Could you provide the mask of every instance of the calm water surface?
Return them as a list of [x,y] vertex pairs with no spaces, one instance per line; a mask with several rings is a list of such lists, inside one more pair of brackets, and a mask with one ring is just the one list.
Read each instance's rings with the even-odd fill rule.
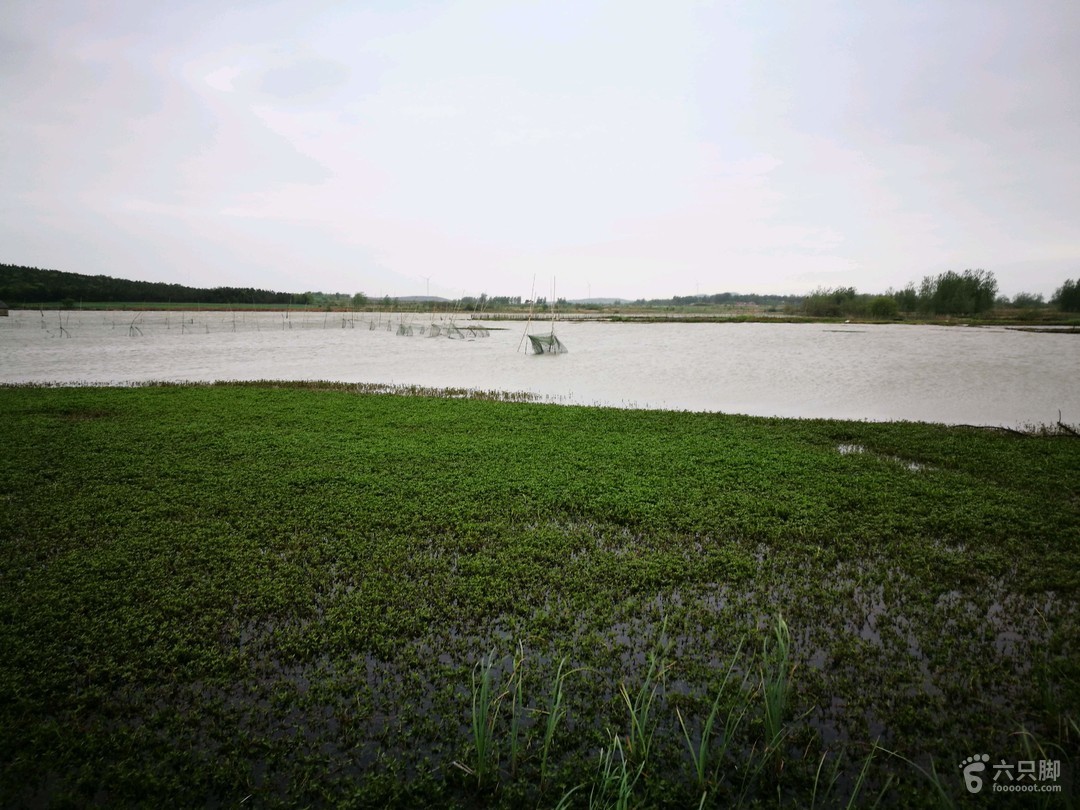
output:
[[[526,355],[520,347],[524,323],[492,321],[490,337],[458,340],[420,335],[430,317],[405,316],[415,335],[398,336],[396,315],[388,331],[386,316],[309,313],[169,313],[17,311],[0,320],[0,383],[30,382],[116,384],[154,380],[189,381],[279,379],[404,384],[534,393],[555,402],[726,412],[765,415],[1006,425],[1055,422],[1080,423],[1080,335],[1040,334],[1005,329],[898,325],[845,325],[757,323],[659,324],[560,322],[555,330],[571,352],[557,356]],[[485,322],[456,318],[458,326]],[[533,333],[551,329],[533,324]]]

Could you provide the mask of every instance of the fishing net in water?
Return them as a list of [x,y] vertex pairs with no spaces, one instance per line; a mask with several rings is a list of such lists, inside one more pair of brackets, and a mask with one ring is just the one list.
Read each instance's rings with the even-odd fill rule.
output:
[[466,337],[465,333],[451,322],[445,329],[446,336],[451,339],[465,339]]
[[414,333],[412,325],[399,324],[397,332],[397,336],[413,336]]
[[552,333],[545,335],[528,335],[534,354],[554,354],[567,353],[569,349]]

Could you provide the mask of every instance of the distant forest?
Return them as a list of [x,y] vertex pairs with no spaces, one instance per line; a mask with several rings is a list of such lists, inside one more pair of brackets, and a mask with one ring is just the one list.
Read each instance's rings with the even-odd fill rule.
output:
[[310,302],[303,296],[252,288],[219,287],[207,289],[160,282],[134,281],[99,275],[92,276],[60,271],[5,264],[0,264],[0,299],[13,306],[65,302],[73,304],[81,301],[94,302],[231,304],[284,305]]
[[[394,306],[399,299],[370,299],[363,293],[351,295],[318,292],[288,293],[252,288],[223,287],[199,288],[161,282],[134,281],[101,275],[93,276],[61,271],[6,264],[0,264],[0,299],[13,306],[63,303],[71,307],[81,302],[106,303],[162,303],[286,305]],[[745,294],[726,292],[710,295],[680,296],[664,299],[625,301],[639,306],[747,305],[773,308],[799,306],[804,296]],[[484,309],[527,306],[520,296],[489,296],[485,294],[478,297],[467,296],[460,299],[463,306]],[[547,300],[539,297],[536,303],[546,306]],[[565,305],[567,300],[560,298],[558,304]],[[604,304],[593,304],[598,310]]]

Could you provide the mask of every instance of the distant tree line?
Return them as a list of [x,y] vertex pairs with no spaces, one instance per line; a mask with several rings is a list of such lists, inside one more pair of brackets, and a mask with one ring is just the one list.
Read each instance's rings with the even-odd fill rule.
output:
[[813,317],[871,317],[885,319],[897,317],[901,313],[932,315],[974,315],[993,309],[997,298],[997,282],[992,273],[981,270],[950,271],[934,276],[926,276],[916,290],[914,283],[899,291],[888,290],[884,295],[859,295],[854,287],[844,287],[833,289],[819,288],[806,297],[803,303],[804,312]]
[[962,316],[980,315],[996,308],[1030,311],[1052,306],[1064,312],[1080,312],[1080,281],[1066,281],[1047,304],[1041,294],[1019,293],[1011,299],[998,295],[998,284],[992,272],[968,269],[960,273],[952,271],[925,277],[917,288],[913,283],[901,290],[889,290],[883,295],[859,294],[854,287],[818,288],[804,298],[801,305],[804,314],[814,317],[870,317],[890,320],[903,314]]
[[[397,309],[402,302],[388,295],[381,298],[371,298],[363,292],[352,294],[307,291],[299,293],[280,292],[248,287],[228,287],[200,288],[168,283],[126,280],[103,275],[89,275],[0,263],[0,299],[11,306],[23,306],[39,304],[74,306],[80,302],[97,303],[154,303],[286,306],[290,305],[332,308],[368,308]],[[523,305],[521,297],[501,296],[489,297],[484,293],[478,298],[466,297],[457,302],[441,300],[418,304],[446,309],[466,307],[494,309]],[[407,306],[417,305],[413,300]]]
[[303,297],[311,294],[295,295],[260,289],[232,287],[199,288],[161,282],[133,281],[101,275],[89,275],[5,264],[0,264],[0,299],[11,305],[85,301],[94,302],[237,304],[286,305],[292,303],[310,303]]
[[748,294],[733,292],[725,292],[713,294],[686,296],[674,296],[668,299],[637,299],[631,303],[640,306],[676,306],[680,307],[703,306],[707,305],[716,306],[750,305],[765,308],[774,308],[791,307],[799,305],[802,300],[802,296],[790,295]]
[[[738,306],[747,305],[817,317],[868,317],[890,320],[903,314],[975,316],[995,308],[1009,308],[1031,312],[1051,306],[1063,312],[1080,312],[1080,280],[1066,280],[1047,303],[1041,294],[1019,293],[1011,299],[997,295],[997,282],[992,272],[968,269],[960,273],[952,271],[925,277],[918,286],[913,283],[900,290],[888,290],[883,294],[860,294],[854,287],[818,288],[806,296],[742,294],[733,292],[632,301],[632,305],[646,307]],[[289,293],[246,287],[199,288],[176,284],[120,279],[102,275],[88,275],[0,263],[0,299],[12,306],[59,303],[70,307],[79,302],[156,303],[283,306],[294,305],[363,309],[368,308],[396,309],[404,302],[392,297],[370,298],[363,292],[352,294],[316,292]],[[409,300],[407,306],[488,311],[532,307],[536,311],[546,311],[548,300],[523,301],[520,296],[488,296],[485,292],[477,297],[464,296],[457,301]],[[562,297],[556,303],[558,309],[568,305]],[[601,309],[601,304],[587,307]]]

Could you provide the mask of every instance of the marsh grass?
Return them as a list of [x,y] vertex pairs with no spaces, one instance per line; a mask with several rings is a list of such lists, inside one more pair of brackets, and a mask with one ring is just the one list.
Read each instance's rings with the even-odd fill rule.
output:
[[[475,786],[480,792],[495,787],[501,776],[501,748],[507,752],[506,775],[511,782],[518,777],[519,771],[531,751],[538,748],[538,788],[542,791],[548,782],[550,757],[555,747],[557,733],[567,714],[565,683],[568,677],[582,670],[567,668],[568,658],[562,658],[549,682],[547,700],[544,708],[529,708],[525,687],[527,658],[523,643],[519,641],[512,658],[512,664],[504,684],[498,681],[496,672],[499,655],[494,649],[476,661],[470,677],[470,702],[469,711],[470,749],[467,756],[452,763],[454,767],[475,779]],[[500,722],[500,710],[506,706],[506,722]],[[543,721],[541,726],[535,722],[538,718]]]
[[519,642],[513,663],[513,669],[511,673],[509,690],[511,698],[510,715],[510,759],[509,768],[511,778],[516,777],[522,754],[523,735],[522,722],[522,716],[525,710],[524,690],[525,668],[525,654],[523,644]]
[[763,642],[762,661],[760,673],[761,683],[763,718],[766,749],[774,753],[779,751],[784,735],[784,722],[787,716],[791,689],[790,681],[793,671],[790,654],[791,638],[790,631],[782,615],[778,614],[772,629],[771,644],[768,636]]
[[479,789],[485,787],[493,769],[498,768],[498,756],[495,735],[495,728],[499,708],[503,695],[494,693],[492,672],[495,662],[496,653],[493,649],[487,656],[481,658],[474,666],[471,678],[471,706],[470,725],[473,749],[472,766],[466,766],[457,761],[455,765],[476,778],[476,784]]
[[665,659],[670,651],[670,643],[664,639],[666,620],[661,623],[660,640],[654,649],[648,653],[648,664],[643,681],[632,697],[625,682],[619,683],[619,693],[629,713],[629,728],[625,753],[620,746],[620,756],[624,753],[636,762],[643,764],[648,761],[656,729],[656,722],[654,712],[657,697],[663,687],[665,677],[672,665]]
[[822,786],[821,780],[823,767],[830,751],[823,752],[814,775],[810,806],[811,810],[819,806],[843,806],[849,809],[859,807],[877,807],[886,796],[894,781],[894,776],[888,773],[872,805],[861,798],[879,747],[876,740],[863,760],[862,765],[848,794],[846,803],[836,790],[841,776],[841,766],[844,760],[843,752],[833,758],[831,769],[826,774],[827,782]]
[[609,746],[601,749],[596,777],[589,795],[589,810],[628,810],[633,804],[635,789],[645,770],[647,762],[647,755],[632,757],[624,750],[621,739],[618,734],[612,734]]
[[[1019,741],[1024,760],[1031,761],[1054,761],[1072,764],[1075,757],[1075,749],[1071,749],[1060,743],[1045,739],[1021,727],[1014,735]],[[1061,807],[1064,799],[1065,806],[1074,807],[1073,796],[1050,793],[1036,794],[1034,805],[1041,807]],[[1070,720],[1071,727],[1076,728],[1075,722]]]
[[548,765],[556,732],[560,724],[566,716],[567,712],[565,704],[565,683],[568,676],[582,670],[566,669],[568,658],[564,656],[560,661],[554,677],[551,682],[547,708],[544,714],[545,719],[540,764],[540,779],[541,789],[545,786],[549,772]]
[[840,777],[840,770],[843,760],[842,756],[833,756],[831,768],[825,772],[826,782],[822,783],[822,770],[830,753],[827,749],[822,754],[815,772],[810,804],[811,810],[815,810],[818,805],[819,795],[824,802],[836,786]]
[[924,784],[929,786],[930,792],[925,801],[926,806],[933,806],[941,810],[954,810],[956,804],[946,778],[938,770],[932,757],[925,767],[895,751],[889,750],[878,745],[876,748],[889,756],[906,764],[907,767],[920,774],[924,781]]
[[[705,791],[716,782],[726,755],[747,713],[749,705],[745,695],[747,680],[745,675],[734,696],[728,695],[728,686],[742,651],[744,640],[740,640],[713,700],[708,714],[703,722],[697,744],[693,742],[681,710],[676,706],[676,714],[691,760],[695,782],[700,790]],[[717,720],[721,717],[723,711],[723,725],[717,742],[713,742],[714,735],[713,730]]]
[[[625,681],[618,683],[617,697],[628,717],[627,734],[605,729],[591,780],[576,784],[561,795],[555,807],[574,808],[586,794],[588,808],[625,808],[667,803],[672,797],[663,795],[672,786],[661,765],[669,759],[656,756],[654,741],[663,714],[675,713],[693,772],[693,789],[681,788],[677,795],[704,808],[711,794],[726,806],[755,807],[769,791],[775,791],[777,802],[785,803],[778,764],[806,776],[809,784],[808,806],[879,807],[897,779],[890,771],[878,776],[873,799],[866,799],[879,751],[896,757],[927,778],[939,802],[949,802],[947,788],[931,762],[929,771],[873,742],[854,772],[846,766],[846,754],[824,750],[814,766],[810,745],[779,760],[776,750],[789,736],[783,725],[793,681],[791,629],[778,613],[756,660],[744,660],[742,640],[733,653],[702,723],[697,744],[693,741],[681,708],[669,702],[662,686],[666,676],[678,663],[671,658],[672,644],[666,637],[667,619],[659,621],[659,639],[648,652],[648,663],[641,683],[632,694]],[[454,764],[477,779],[477,788],[494,786],[484,778],[499,775],[495,716],[500,701],[510,695],[513,706],[524,706],[522,687],[525,659],[523,643],[519,642],[505,691],[495,697],[491,675],[496,655],[494,650],[474,665],[471,711],[475,755],[472,768]],[[501,787],[509,794],[515,780],[536,778],[538,785],[521,795],[544,796],[553,733],[564,716],[564,684],[569,673],[565,656],[558,664],[550,687],[538,769],[528,773],[517,769],[517,754],[511,754],[511,766]],[[765,717],[772,711],[777,722],[763,721],[759,737],[743,721],[756,702]],[[522,742],[520,726],[511,720],[508,730],[510,751],[521,751]],[[1026,736],[1027,754],[1048,756],[1033,736]],[[749,688],[749,674],[756,666],[760,680],[756,688]],[[738,669],[746,673],[739,684],[733,684],[732,677]],[[715,741],[714,728],[723,715],[723,728]]]

